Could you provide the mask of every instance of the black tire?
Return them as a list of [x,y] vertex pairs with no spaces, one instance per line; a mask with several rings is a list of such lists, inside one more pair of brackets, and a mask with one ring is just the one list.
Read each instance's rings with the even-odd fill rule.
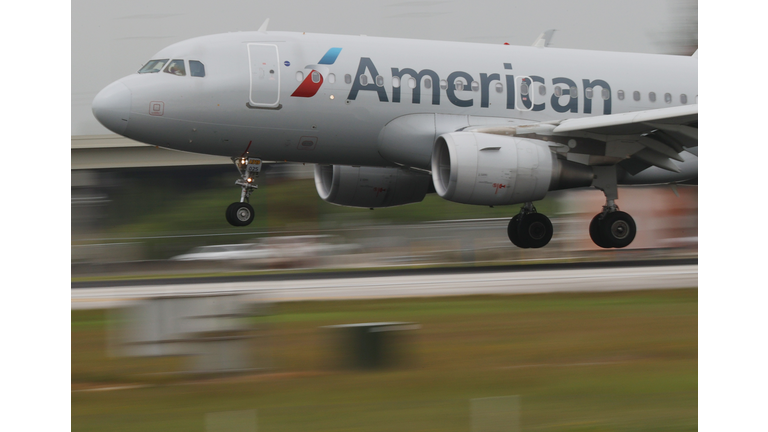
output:
[[613,247],[604,239],[603,239],[600,228],[601,222],[600,218],[601,214],[597,214],[592,220],[589,226],[589,233],[592,240],[599,247],[608,249]]
[[237,226],[233,219],[233,208],[240,203],[233,203],[228,206],[225,212],[225,216],[228,223],[234,226]]
[[253,221],[255,214],[253,207],[249,204],[244,202],[238,202],[230,205],[227,209],[226,214],[226,218],[229,223],[234,226],[247,226]]
[[540,248],[547,245],[553,236],[553,227],[549,218],[541,213],[531,213],[523,216],[520,221],[518,232],[520,242],[531,248]]
[[522,248],[528,248],[525,244],[521,243],[520,238],[518,231],[520,222],[521,215],[519,214],[513,217],[510,221],[508,228],[508,236],[511,242],[516,246]]
[[601,221],[599,229],[601,237],[612,247],[617,248],[623,248],[629,245],[634,240],[636,233],[636,225],[633,219],[629,214],[619,211],[606,214],[605,218]]

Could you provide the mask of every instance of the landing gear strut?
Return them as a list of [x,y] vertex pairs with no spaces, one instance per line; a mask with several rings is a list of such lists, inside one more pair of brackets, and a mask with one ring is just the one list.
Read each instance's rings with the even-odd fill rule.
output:
[[618,197],[615,167],[594,167],[596,175],[593,185],[604,192],[606,198],[606,202],[601,213],[597,214],[592,220],[589,226],[589,234],[594,243],[601,248],[623,248],[629,245],[634,240],[636,233],[636,225],[632,217],[628,214],[619,210],[615,202]]
[[551,222],[547,216],[537,212],[532,203],[528,202],[521,208],[520,213],[512,218],[508,226],[508,236],[512,243],[521,248],[540,248],[548,244],[552,237],[553,233],[553,227]]
[[261,169],[262,163],[261,159],[248,157],[246,152],[242,157],[232,158],[242,177],[234,183],[241,187],[241,196],[240,201],[229,205],[225,213],[226,219],[232,226],[247,226],[253,221],[255,214],[253,207],[249,203],[249,199],[250,195],[254,190],[258,189],[258,185],[254,184],[254,179],[258,177]]

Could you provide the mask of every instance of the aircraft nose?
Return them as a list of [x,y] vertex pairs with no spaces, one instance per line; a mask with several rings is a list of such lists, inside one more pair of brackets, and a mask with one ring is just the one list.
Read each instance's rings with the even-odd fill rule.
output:
[[92,103],[92,111],[97,120],[108,129],[118,134],[123,134],[127,128],[128,122],[130,118],[131,104],[131,94],[130,89],[121,82],[117,81],[109,85],[103,89],[97,94]]

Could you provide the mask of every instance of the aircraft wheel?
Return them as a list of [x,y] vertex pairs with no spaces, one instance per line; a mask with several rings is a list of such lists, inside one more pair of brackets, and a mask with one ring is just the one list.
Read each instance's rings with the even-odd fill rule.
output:
[[541,213],[532,213],[524,215],[521,219],[518,230],[518,234],[522,243],[531,248],[540,248],[548,244],[553,235],[553,227],[549,218]]
[[623,248],[629,245],[633,240],[636,234],[636,225],[632,217],[627,213],[619,211],[615,211],[607,214],[603,220],[599,224],[600,237],[605,240],[609,247],[619,248]]
[[254,218],[255,214],[253,207],[249,204],[244,202],[237,202],[230,205],[227,209],[226,214],[226,218],[229,223],[234,226],[246,226],[250,224]]
[[526,248],[529,247],[520,242],[522,241],[519,234],[518,231],[520,223],[521,215],[517,213],[510,221],[508,228],[508,236],[511,242],[516,246],[522,248]]
[[601,214],[597,214],[592,220],[589,226],[589,233],[592,240],[596,245],[602,248],[610,248],[612,247],[602,236],[600,229],[600,219]]

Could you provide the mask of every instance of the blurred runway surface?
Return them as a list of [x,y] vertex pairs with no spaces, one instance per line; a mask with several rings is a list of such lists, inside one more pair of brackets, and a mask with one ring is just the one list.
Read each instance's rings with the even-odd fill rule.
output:
[[334,277],[275,280],[190,282],[174,283],[152,283],[129,286],[111,286],[106,282],[104,286],[72,287],[71,292],[71,309],[89,309],[117,307],[134,300],[162,296],[198,295],[231,293],[252,294],[254,300],[273,302],[312,300],[329,300],[404,297],[563,292],[587,292],[679,288],[698,288],[698,264],[658,266],[529,270],[519,271],[456,272],[379,276]]

